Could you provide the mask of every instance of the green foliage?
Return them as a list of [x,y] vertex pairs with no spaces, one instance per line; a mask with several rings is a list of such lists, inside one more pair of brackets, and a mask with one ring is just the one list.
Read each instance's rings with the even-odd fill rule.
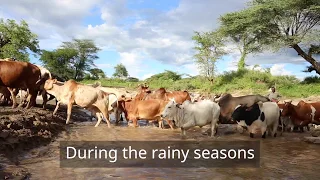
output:
[[95,66],[93,61],[99,58],[97,55],[98,51],[100,51],[100,50],[95,44],[93,40],[87,39],[73,39],[73,41],[69,42],[64,42],[61,46],[62,49],[72,49],[76,51],[78,55],[74,58],[70,59],[71,60],[71,64],[70,64],[73,68],[75,73],[73,78],[76,79],[80,79],[84,77],[84,72],[90,70],[92,66]]
[[131,82],[139,82],[139,79],[134,77],[130,77],[126,79],[126,81]]
[[74,49],[56,49],[58,50],[49,51],[43,50],[40,59],[46,68],[52,73],[57,75],[57,76],[66,80],[71,79],[73,79],[75,72],[71,65],[72,61],[72,59],[76,58],[78,54],[76,50]]
[[29,50],[34,53],[39,53],[39,43],[37,37],[37,35],[31,32],[27,23],[23,20],[19,24],[14,20],[7,19],[5,22],[3,19],[0,19],[0,58],[6,58],[13,57],[17,59],[18,60],[25,61],[29,61],[29,55],[27,51],[28,50]]
[[196,42],[196,46],[195,49],[197,50],[197,54],[195,55],[196,61],[195,61],[199,68],[202,75],[208,79],[212,84],[214,79],[216,68],[215,64],[217,60],[221,58],[226,52],[223,49],[224,44],[219,32],[206,32],[202,33],[198,32],[195,32],[195,35],[191,38]]
[[302,82],[302,84],[311,84],[320,83],[320,77],[318,76],[309,76],[311,77],[306,77]]
[[179,74],[175,72],[167,70],[165,70],[165,72],[157,74],[154,75],[147,79],[146,80],[147,82],[160,80],[161,81],[175,81],[180,80],[182,75]]
[[[264,36],[264,37],[272,35],[273,31],[270,31],[270,29],[266,28],[265,14],[260,14],[259,9],[255,8],[251,8],[243,10],[236,12],[228,13],[220,17],[221,25],[218,30],[222,36],[226,38],[231,42],[236,44],[241,54],[241,57],[238,63],[238,69],[241,70],[245,68],[245,59],[248,54],[253,53],[262,52],[262,44],[258,41],[259,37]],[[268,38],[265,39],[268,40]]]
[[[320,95],[320,83],[307,84],[304,82],[299,82],[299,80],[293,76],[272,76],[269,71],[263,72],[251,70],[241,70],[237,71],[227,72],[223,74],[216,77],[216,81],[213,86],[207,81],[202,77],[197,77],[185,78],[174,81],[172,79],[156,78],[150,78],[146,81],[133,82],[129,82],[125,80],[114,78],[116,79],[104,79],[100,80],[103,86],[125,87],[132,90],[137,90],[137,87],[139,84],[147,82],[150,88],[154,90],[163,87],[170,91],[177,90],[186,90],[191,92],[194,91],[206,93],[232,93],[253,94],[257,94],[266,95],[269,89],[272,85],[276,86],[278,92],[284,97],[291,98],[306,97],[314,95]],[[87,80],[83,83],[94,83],[94,80]]]
[[129,76],[128,72],[126,68],[123,64],[119,63],[121,64],[118,64],[118,65],[113,68],[115,68],[115,72],[114,72],[113,76],[117,78],[125,78]]
[[[94,60],[98,59],[97,53],[100,49],[96,47],[96,46],[92,40],[88,40],[84,39],[84,40],[75,39],[71,42],[64,42],[57,50],[49,51],[44,50],[41,55],[40,60],[48,70],[62,78],[67,79],[72,79],[79,80],[85,77],[85,71],[90,71],[92,66],[94,66]],[[102,75],[100,71],[96,76]]]
[[90,69],[89,72],[91,76],[90,75],[90,79],[94,79],[95,80],[99,79],[104,78],[106,77],[104,72],[102,72],[104,71],[98,68],[92,68],[94,69]]

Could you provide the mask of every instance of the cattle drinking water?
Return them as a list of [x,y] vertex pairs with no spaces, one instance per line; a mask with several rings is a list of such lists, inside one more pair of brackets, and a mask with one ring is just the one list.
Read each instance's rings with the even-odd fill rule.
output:
[[165,107],[161,115],[161,117],[165,118],[169,118],[174,120],[177,126],[181,128],[181,135],[184,136],[186,135],[186,130],[192,127],[197,126],[201,127],[211,123],[211,137],[215,136],[217,131],[218,122],[220,113],[220,108],[218,104],[209,100],[204,100],[199,102],[191,103],[190,101],[186,101],[181,104],[177,103],[173,98]]
[[232,119],[236,121],[239,125],[246,127],[248,127],[248,129],[250,133],[250,137],[254,137],[255,130],[259,129],[261,130],[262,138],[266,138],[266,131],[268,131],[272,136],[276,137],[280,118],[280,110],[276,102],[265,102],[263,103],[257,103],[252,106],[252,108],[248,109],[247,107],[239,106],[235,109],[232,115]]

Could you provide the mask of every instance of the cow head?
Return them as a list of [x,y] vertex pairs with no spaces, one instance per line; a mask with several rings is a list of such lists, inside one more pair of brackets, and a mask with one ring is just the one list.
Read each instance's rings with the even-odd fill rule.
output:
[[290,101],[284,101],[285,105],[284,103],[283,109],[281,113],[282,116],[289,116],[291,114],[292,110],[293,106],[292,108],[293,104],[292,106],[292,100],[288,100]]
[[57,79],[49,79],[45,81],[44,88],[45,90],[49,90],[53,88],[53,84],[57,83]]
[[181,109],[181,104],[177,103],[176,103],[174,98],[170,99],[170,100],[165,107],[162,113],[161,112],[161,117],[164,118],[173,117],[176,113],[177,115],[178,111],[177,113],[178,109]]

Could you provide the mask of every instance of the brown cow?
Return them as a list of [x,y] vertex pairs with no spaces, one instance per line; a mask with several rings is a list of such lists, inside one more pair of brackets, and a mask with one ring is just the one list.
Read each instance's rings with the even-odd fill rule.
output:
[[41,75],[40,69],[36,66],[32,64],[27,62],[11,61],[0,61],[0,86],[4,86],[8,87],[9,92],[10,91],[13,103],[12,107],[14,108],[18,105],[17,104],[16,96],[14,92],[14,88],[18,88],[27,89],[29,90],[29,98],[30,100],[27,105],[26,108],[30,108],[36,104],[36,99],[37,93],[42,82],[43,81],[37,81],[41,78],[40,74]]
[[308,124],[312,123],[313,124],[320,125],[320,104],[319,102],[313,103],[307,103],[301,100],[296,106],[292,104],[292,101],[286,102],[285,101],[285,106],[283,107],[282,116],[286,116],[290,118],[295,126],[300,127],[300,130],[303,131],[303,126],[307,126],[308,129]]
[[[119,110],[123,112],[124,112],[127,121],[132,120],[134,128],[135,127],[137,127],[137,121],[140,120],[149,120],[149,121],[153,120],[157,120],[159,123],[159,128],[162,128],[162,121],[161,114],[165,107],[168,102],[169,101],[164,101],[160,99],[151,99],[145,100],[129,99],[125,99],[123,96],[119,101]],[[167,121],[171,129],[173,129],[173,126],[171,121]],[[116,123],[120,120],[116,119]]]
[[[143,85],[139,85],[139,91],[137,95],[136,95],[134,99],[137,100],[143,100],[158,99],[166,101],[170,101],[170,100],[174,99],[176,103],[182,104],[183,102],[187,100],[191,101],[191,99],[190,94],[186,91],[179,91],[167,92],[164,88],[160,88],[156,90],[153,92],[152,93],[150,89],[149,91],[149,86]],[[170,126],[171,128],[172,121],[173,120],[166,120]]]
[[55,96],[58,102],[54,111],[53,115],[56,113],[61,103],[67,105],[67,117],[66,124],[68,124],[70,119],[72,107],[75,104],[79,106],[87,109],[97,116],[98,121],[95,126],[96,128],[100,123],[103,117],[104,117],[110,129],[110,125],[108,109],[109,103],[109,93],[104,92],[94,87],[78,83],[74,80],[70,80],[64,83],[59,82],[55,79],[50,79],[45,82],[44,89],[49,93]]
[[169,92],[167,91],[163,88],[159,88],[159,89],[152,92],[147,88],[149,87],[140,87],[140,92],[136,95],[135,99],[139,100],[158,99],[169,101],[169,100],[174,98],[177,103],[181,104],[185,101],[187,100],[191,101],[191,99],[190,94],[186,91],[175,91]]

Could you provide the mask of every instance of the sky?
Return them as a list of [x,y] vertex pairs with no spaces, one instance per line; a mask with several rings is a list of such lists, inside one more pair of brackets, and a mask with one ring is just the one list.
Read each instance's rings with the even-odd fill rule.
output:
[[[136,77],[143,80],[155,74],[168,70],[174,71],[183,74],[188,74],[194,76],[199,74],[197,66],[194,62],[193,56],[195,52],[193,48],[196,44],[192,40],[195,31],[205,32],[213,30],[219,27],[218,17],[226,13],[240,10],[246,7],[247,0],[226,0],[222,1],[214,0],[163,0],[159,1],[153,0],[48,0],[44,1],[36,0],[0,0],[0,18],[20,20],[26,20],[32,32],[37,33],[41,49],[53,50],[60,46],[63,41],[70,41],[74,38],[80,38],[93,39],[101,50],[98,54],[99,59],[95,61],[96,66],[104,71],[108,77],[112,76],[115,66],[120,63],[125,65],[131,77]],[[300,79],[316,73],[303,73],[302,71],[307,65],[306,61],[302,58],[292,49],[285,49],[278,53],[268,52],[248,56],[246,62],[251,69],[256,64],[263,68],[271,68],[272,75],[293,75]],[[229,54],[220,59],[217,63],[218,74],[235,69],[237,62],[240,58],[240,52],[231,46]],[[41,64],[38,57],[30,56],[32,63]]]

